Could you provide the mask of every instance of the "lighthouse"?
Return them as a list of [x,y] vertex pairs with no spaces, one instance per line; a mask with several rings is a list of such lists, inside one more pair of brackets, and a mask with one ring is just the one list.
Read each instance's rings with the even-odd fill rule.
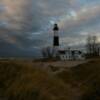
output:
[[57,24],[54,24],[53,31],[53,35],[54,33],[53,38],[53,45],[54,57],[57,57],[58,56],[59,44],[59,33],[58,35],[59,31],[59,28]]
[[54,24],[53,33],[54,31],[53,43],[53,47],[56,48],[54,47],[59,47],[59,38],[58,31],[59,33],[59,28],[57,24]]

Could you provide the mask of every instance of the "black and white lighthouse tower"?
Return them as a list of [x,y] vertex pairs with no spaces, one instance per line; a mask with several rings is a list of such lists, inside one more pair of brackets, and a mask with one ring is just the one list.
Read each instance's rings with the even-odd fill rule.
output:
[[59,47],[59,38],[58,31],[59,33],[59,28],[57,24],[54,24],[54,28],[53,29],[54,33],[53,42],[53,46],[54,48],[57,47],[55,48]]
[[59,44],[59,34],[58,34],[59,32],[59,28],[57,24],[54,24],[53,31],[54,32],[53,39],[53,45],[54,57],[57,57],[58,56]]

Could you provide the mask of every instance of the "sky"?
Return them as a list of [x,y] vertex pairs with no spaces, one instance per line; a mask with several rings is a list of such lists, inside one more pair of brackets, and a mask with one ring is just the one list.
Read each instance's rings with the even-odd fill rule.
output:
[[43,48],[47,46],[52,46],[52,42],[53,32],[52,30],[54,22],[55,24],[56,22],[59,26],[60,45],[66,47],[76,47],[80,46],[80,47],[86,43],[86,39],[88,35],[97,35],[98,37],[98,41],[100,41],[99,36],[100,38],[100,0],[0,0],[0,56],[9,57],[7,56],[16,57],[31,57],[39,55],[41,48]]

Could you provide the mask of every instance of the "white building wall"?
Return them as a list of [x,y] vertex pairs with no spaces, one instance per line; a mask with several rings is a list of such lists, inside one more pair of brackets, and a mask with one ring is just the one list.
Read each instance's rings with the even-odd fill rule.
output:
[[84,58],[83,54],[80,54],[76,53],[73,58],[72,54],[69,52],[64,53],[66,54],[61,54],[59,55],[61,60],[63,61],[68,60],[85,60],[85,56]]

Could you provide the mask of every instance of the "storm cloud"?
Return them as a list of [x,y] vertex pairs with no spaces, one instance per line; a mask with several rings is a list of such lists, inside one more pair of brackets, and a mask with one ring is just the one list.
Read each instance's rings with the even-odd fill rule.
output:
[[52,38],[53,34],[52,29],[54,23],[58,23],[59,24],[60,32],[59,31],[60,39],[60,44],[66,46],[66,47],[71,45],[75,46],[76,45],[85,44],[86,38],[88,34],[97,34],[99,38],[100,28],[100,1],[98,0],[1,0],[0,3],[0,50],[1,48],[0,52],[2,51],[2,56],[6,51],[10,56],[11,52],[14,52],[13,55],[17,52],[16,55],[20,54],[20,56],[25,54],[25,52],[29,53],[30,51],[34,51],[33,54],[34,55],[36,51],[41,49],[42,47],[47,46],[52,46]]

